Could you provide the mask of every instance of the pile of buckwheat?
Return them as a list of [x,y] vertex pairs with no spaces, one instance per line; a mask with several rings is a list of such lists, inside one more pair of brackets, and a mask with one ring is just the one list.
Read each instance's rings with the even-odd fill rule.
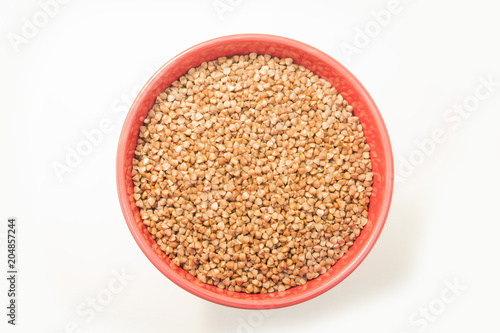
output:
[[134,197],[144,223],[153,238],[174,263],[205,283],[237,292],[262,293],[281,291],[303,284],[325,272],[346,253],[367,222],[368,206],[372,188],[370,150],[357,117],[353,116],[353,109],[329,83],[289,58],[285,59],[252,53],[206,62],[190,70],[159,95],[140,129],[133,166]]

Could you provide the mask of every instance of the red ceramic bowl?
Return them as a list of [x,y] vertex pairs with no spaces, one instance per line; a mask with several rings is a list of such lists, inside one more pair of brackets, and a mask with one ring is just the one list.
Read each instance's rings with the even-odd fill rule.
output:
[[[393,181],[393,159],[389,137],[381,116],[373,100],[358,80],[345,68],[333,58],[311,46],[291,39],[271,35],[249,34],[222,37],[210,40],[192,47],[173,58],[157,71],[142,89],[133,103],[124,123],[118,145],[116,172],[119,201],[128,227],[138,245],[154,266],[177,285],[194,294],[207,300],[227,306],[250,309],[265,309],[289,306],[308,300],[332,288],[348,276],[363,260],[373,247],[381,232],[388,214],[392,195]],[[223,56],[227,57],[240,54],[248,54],[253,52],[285,58],[290,57],[298,64],[302,65],[332,84],[354,108],[354,112],[363,125],[365,136],[371,148],[372,165],[374,176],[373,190],[369,207],[368,223],[347,253],[331,268],[325,273],[301,286],[278,292],[263,294],[250,294],[228,291],[203,283],[176,265],[161,251],[144,226],[133,198],[133,185],[131,177],[131,165],[139,129],[158,95],[174,81],[190,69],[210,60]]]

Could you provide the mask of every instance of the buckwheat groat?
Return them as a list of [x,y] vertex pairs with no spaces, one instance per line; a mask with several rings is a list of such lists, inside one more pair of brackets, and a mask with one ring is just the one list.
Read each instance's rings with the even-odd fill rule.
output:
[[303,284],[325,272],[348,251],[366,223],[373,176],[368,145],[357,117],[353,116],[353,109],[330,84],[288,58],[284,59],[253,53],[206,62],[190,70],[159,95],[140,129],[133,165],[134,197],[145,225],[160,247],[174,263],[205,283],[237,292],[262,293],[281,291]]

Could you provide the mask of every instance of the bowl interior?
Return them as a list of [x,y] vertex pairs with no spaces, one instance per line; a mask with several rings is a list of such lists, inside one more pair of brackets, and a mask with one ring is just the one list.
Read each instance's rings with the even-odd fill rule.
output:
[[[165,275],[179,286],[198,296],[223,305],[252,309],[276,308],[295,304],[312,298],[335,286],[352,272],[371,250],[381,231],[388,213],[392,194],[393,178],[393,159],[388,135],[380,114],[375,104],[365,89],[351,73],[336,61],[324,53],[308,45],[287,38],[265,35],[236,35],[214,39],[195,46],[180,54],[167,63],[152,77],[141,91],[132,106],[125,121],[120,138],[117,159],[117,184],[120,203],[129,228],[134,238],[149,260]],[[374,175],[373,192],[370,200],[368,222],[348,252],[331,268],[324,274],[302,286],[292,288],[285,291],[265,294],[251,294],[232,292],[205,284],[174,264],[154,241],[143,224],[133,198],[133,185],[131,177],[131,167],[139,129],[158,95],[167,88],[170,84],[189,70],[205,61],[213,60],[219,57],[240,54],[248,54],[253,52],[285,58],[291,57],[297,64],[302,65],[332,84],[354,108],[354,114],[360,118],[367,141],[371,148],[372,167]]]

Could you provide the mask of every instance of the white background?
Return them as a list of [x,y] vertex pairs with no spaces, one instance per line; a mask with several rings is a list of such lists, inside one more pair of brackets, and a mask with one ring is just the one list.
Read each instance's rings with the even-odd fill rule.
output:
[[[331,1],[196,0],[192,1],[138,0],[75,0],[60,4],[46,23],[38,0],[0,1],[0,132],[1,138],[0,243],[0,322],[1,332],[311,332],[318,331],[379,332],[499,332],[499,240],[500,88],[499,6],[497,1],[400,0],[398,13],[392,15],[387,25],[378,30],[372,12],[388,8],[389,0]],[[198,298],[177,287],[154,268],[139,249],[127,229],[117,199],[115,183],[115,152],[127,102],[151,73],[176,54],[193,45],[218,36],[250,32],[276,34],[299,40],[321,49],[343,63],[363,83],[380,108],[392,140],[397,174],[403,180],[396,184],[391,211],[379,241],[362,265],[338,286],[311,301],[288,308],[258,312],[223,307]],[[6,325],[6,217],[15,215],[19,221],[18,326]],[[69,151],[86,141],[84,131],[97,130],[102,119],[109,119],[113,129],[91,148],[91,152],[58,179],[53,165],[65,162]],[[447,138],[444,142],[428,144],[434,130],[442,130]],[[98,311],[90,310],[89,303],[98,296],[106,302]],[[120,284],[113,276],[122,270],[133,279]],[[460,115],[451,113],[454,106],[465,103],[470,110]],[[371,29],[369,40],[363,44],[358,30]],[[108,299],[110,283],[122,290]],[[489,91],[480,81],[489,79],[497,83]],[[34,21],[40,26],[34,31],[23,27]],[[454,292],[447,285],[456,283],[465,288]],[[346,53],[347,44],[357,48],[355,55]],[[214,5],[226,3],[225,12],[218,12]],[[425,154],[416,142],[427,142]],[[427,319],[418,313],[430,307]],[[24,39],[18,44],[10,42],[15,37]],[[476,90],[489,96],[475,97]]]

